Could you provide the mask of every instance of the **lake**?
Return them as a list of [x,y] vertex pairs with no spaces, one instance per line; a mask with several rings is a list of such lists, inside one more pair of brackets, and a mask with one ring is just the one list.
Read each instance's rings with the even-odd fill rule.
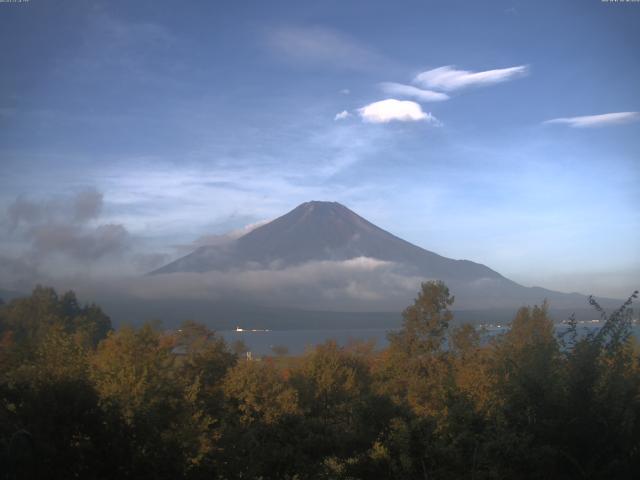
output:
[[[387,336],[390,329],[378,328],[370,329],[317,329],[249,331],[224,330],[219,332],[229,344],[241,339],[254,355],[268,355],[273,354],[272,347],[287,347],[289,354],[301,354],[308,348],[329,340],[334,340],[340,345],[344,346],[353,340],[364,341],[375,341],[376,348],[384,348],[388,345]],[[485,329],[490,337],[506,332],[507,327],[489,327]],[[580,332],[585,333],[599,328],[599,324],[582,324],[578,326]],[[640,325],[633,325],[633,334],[640,339]],[[561,333],[567,326],[557,324],[556,329],[557,333]]]

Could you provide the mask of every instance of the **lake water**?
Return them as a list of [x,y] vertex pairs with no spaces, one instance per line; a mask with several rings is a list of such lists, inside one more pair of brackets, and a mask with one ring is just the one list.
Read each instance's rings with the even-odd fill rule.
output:
[[238,340],[242,340],[253,354],[259,355],[272,354],[272,348],[276,346],[286,347],[290,354],[301,354],[308,348],[329,340],[334,340],[340,345],[344,346],[352,340],[365,341],[374,340],[377,348],[384,348],[388,343],[386,337],[389,329],[355,329],[351,330],[339,329],[324,329],[322,330],[282,330],[260,331],[248,331],[238,332],[234,330],[219,332],[229,344]]
[[[335,340],[338,344],[343,346],[354,340],[363,341],[374,341],[377,348],[384,348],[388,345],[387,336],[390,329],[342,329],[292,330],[248,331],[239,332],[234,330],[221,331],[219,332],[229,344],[241,339],[254,355],[268,355],[273,354],[273,347],[285,347],[290,354],[301,354],[308,348],[329,340]],[[490,327],[486,329],[489,336],[497,335],[506,331],[507,327]],[[587,324],[582,324],[578,326],[580,332],[585,333],[599,328],[598,324],[593,325]],[[640,325],[633,325],[633,334],[640,339]],[[559,334],[567,327],[563,325],[557,325],[556,330]]]

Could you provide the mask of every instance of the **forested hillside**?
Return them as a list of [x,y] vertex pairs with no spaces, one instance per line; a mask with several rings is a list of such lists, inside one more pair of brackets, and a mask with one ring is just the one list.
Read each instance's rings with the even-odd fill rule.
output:
[[363,343],[340,347],[329,341],[299,357],[282,355],[250,360],[202,325],[187,321],[180,330],[166,332],[153,325],[113,330],[107,315],[96,305],[81,306],[72,292],[59,295],[51,288],[37,287],[29,298],[16,299],[0,306],[0,479],[238,479],[513,479],[640,478],[640,348],[630,333],[630,306],[637,293],[616,311],[604,316],[605,324],[598,332],[580,339],[573,324],[564,338],[556,338],[546,305],[522,308],[515,313],[509,332],[484,343],[478,331],[469,325],[451,328],[453,299],[443,282],[424,282],[415,302],[403,312],[403,327],[389,336],[390,347],[382,351]]

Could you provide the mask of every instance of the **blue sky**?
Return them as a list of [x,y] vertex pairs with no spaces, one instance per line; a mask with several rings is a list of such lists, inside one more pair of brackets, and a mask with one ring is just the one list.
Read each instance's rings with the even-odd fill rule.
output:
[[[640,4],[599,1],[407,1],[239,2],[93,1],[31,2],[0,5],[0,211],[6,213],[0,238],[0,256],[13,266],[0,279],[13,284],[21,265],[32,273],[70,264],[94,273],[136,272],[185,252],[196,239],[276,217],[307,200],[337,200],[392,233],[442,255],[479,261],[523,284],[621,297],[640,286],[640,91]],[[95,216],[72,217],[80,197],[97,199]],[[44,226],[69,226],[74,233],[63,241]]]

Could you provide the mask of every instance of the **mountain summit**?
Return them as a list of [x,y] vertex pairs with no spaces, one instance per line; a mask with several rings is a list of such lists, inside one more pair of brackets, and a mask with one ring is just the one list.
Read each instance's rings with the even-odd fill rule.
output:
[[282,268],[311,261],[338,261],[365,257],[402,264],[414,272],[432,278],[469,281],[481,278],[502,279],[501,275],[486,266],[466,260],[452,260],[409,243],[376,226],[338,202],[310,201],[300,205],[288,213],[248,233],[229,244],[201,247],[191,253],[151,273],[200,272],[250,267],[271,268]]

